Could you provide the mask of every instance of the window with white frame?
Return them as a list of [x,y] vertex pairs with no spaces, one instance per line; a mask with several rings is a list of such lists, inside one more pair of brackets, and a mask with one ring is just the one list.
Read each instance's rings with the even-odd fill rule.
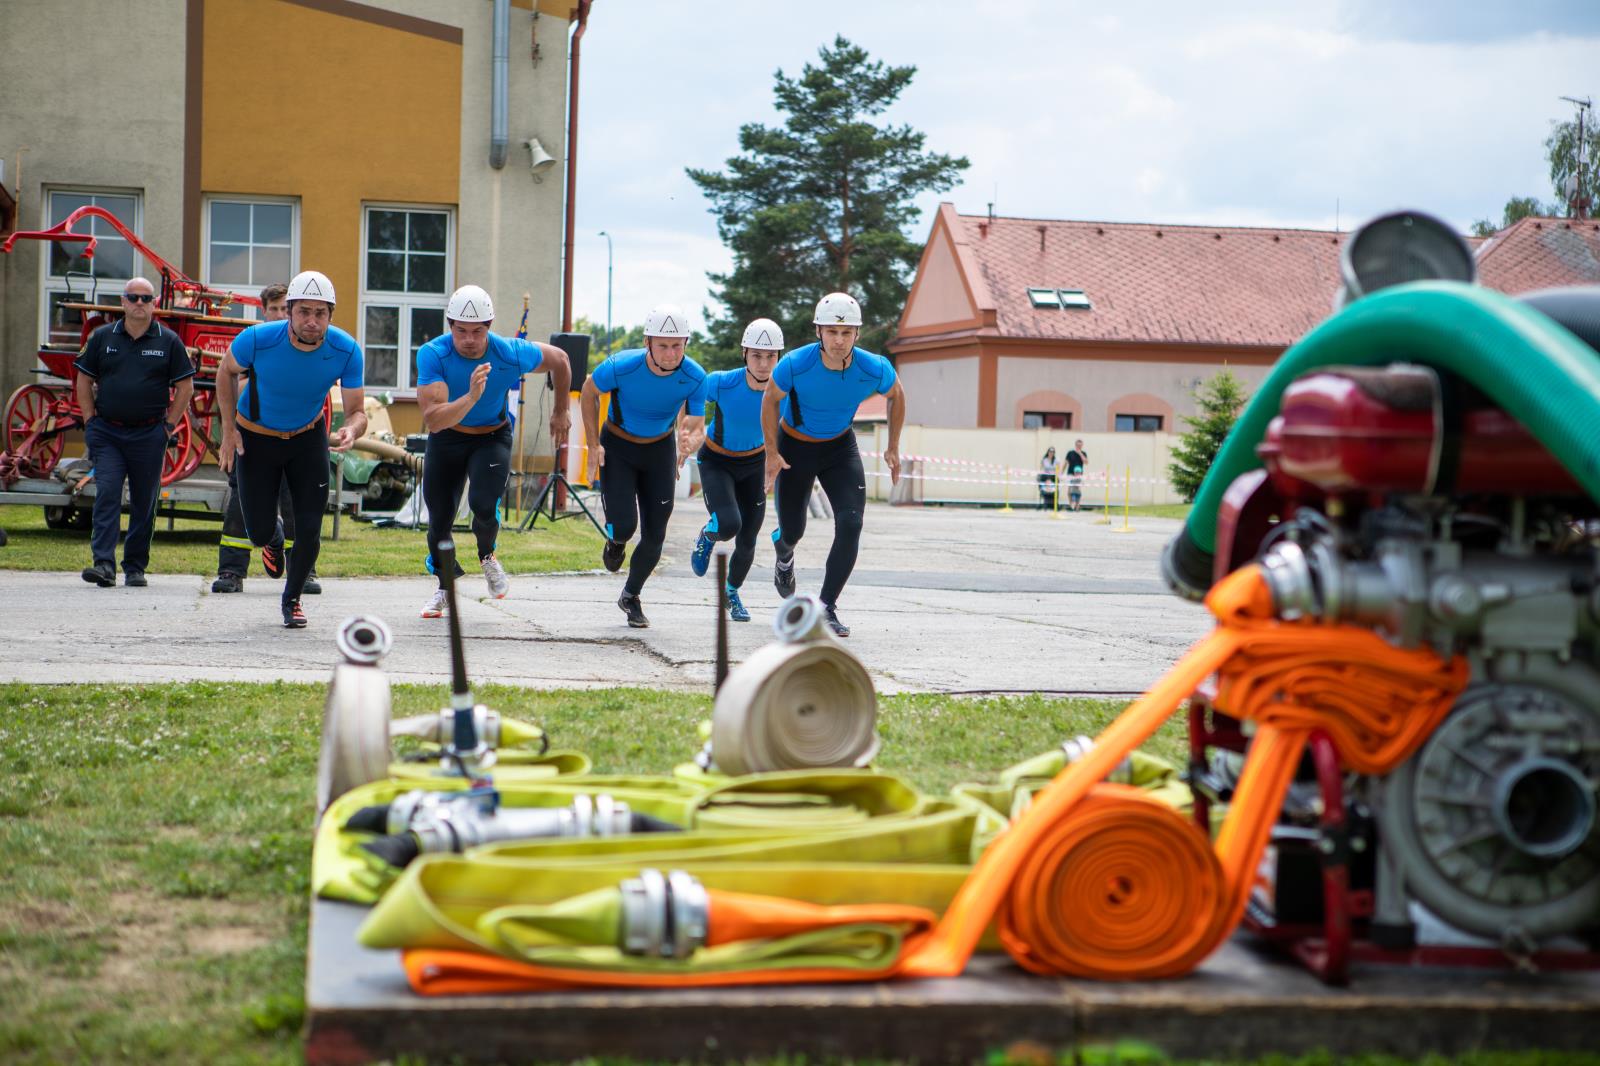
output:
[[[206,200],[202,276],[211,286],[257,297],[263,288],[274,283],[286,284],[298,268],[298,206],[293,200],[231,197],[211,197]],[[258,318],[258,308],[236,303],[223,313],[233,317]]]
[[[72,231],[94,235],[99,240],[92,259],[82,254],[88,242],[50,243],[45,256],[42,309],[44,317],[40,332],[47,344],[78,345],[84,313],[62,305],[95,303],[115,306],[124,285],[139,269],[143,261],[131,244],[104,219],[92,217],[75,222]],[[74,210],[93,205],[109,211],[133,233],[142,233],[142,198],[140,193],[65,189],[54,189],[47,191],[45,227],[52,227],[64,221]]]
[[365,355],[366,386],[407,390],[415,388],[416,352],[421,346],[444,331],[444,311],[453,282],[453,214],[449,210],[388,206],[369,206],[364,210],[363,237],[361,341]]

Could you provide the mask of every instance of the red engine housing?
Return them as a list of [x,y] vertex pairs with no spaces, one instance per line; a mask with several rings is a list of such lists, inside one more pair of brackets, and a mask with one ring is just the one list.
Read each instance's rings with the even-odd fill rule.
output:
[[1258,451],[1279,494],[1292,500],[1318,496],[1380,496],[1391,493],[1437,494],[1578,495],[1582,490],[1563,466],[1515,419],[1485,401],[1463,405],[1448,404],[1438,372],[1423,366],[1396,365],[1380,368],[1328,368],[1296,380],[1284,391],[1278,416],[1272,420]]

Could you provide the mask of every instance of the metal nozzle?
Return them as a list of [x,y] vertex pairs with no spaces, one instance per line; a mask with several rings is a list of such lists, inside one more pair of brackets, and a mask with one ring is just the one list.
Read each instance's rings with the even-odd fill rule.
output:
[[336,647],[349,663],[360,665],[376,665],[392,646],[392,635],[388,627],[380,618],[364,616],[353,616],[341,622],[336,633]]
[[824,608],[820,600],[814,597],[797,595],[785,601],[774,615],[773,630],[780,640],[792,643],[805,643],[828,638]]

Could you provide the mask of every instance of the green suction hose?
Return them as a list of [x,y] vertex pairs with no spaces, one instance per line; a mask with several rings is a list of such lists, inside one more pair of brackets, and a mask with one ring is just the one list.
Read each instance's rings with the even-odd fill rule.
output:
[[1546,315],[1510,297],[1482,287],[1453,282],[1423,282],[1390,288],[1359,300],[1314,328],[1280,358],[1223,444],[1200,489],[1184,529],[1168,544],[1162,559],[1163,576],[1179,595],[1200,600],[1211,585],[1217,514],[1224,492],[1239,475],[1262,465],[1255,453],[1289,383],[1312,370],[1331,365],[1380,365],[1404,360],[1451,372],[1477,386],[1526,427],[1566,467],[1593,498],[1600,499],[1600,360],[1593,349]]

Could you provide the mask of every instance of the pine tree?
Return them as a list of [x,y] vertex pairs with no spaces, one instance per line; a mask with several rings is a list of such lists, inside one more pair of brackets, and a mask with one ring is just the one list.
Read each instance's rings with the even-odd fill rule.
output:
[[727,160],[725,172],[689,168],[687,173],[712,203],[720,236],[735,261],[729,273],[708,275],[726,312],[720,319],[709,312],[709,346],[732,359],[705,351],[708,361],[737,363],[739,338],[746,323],[757,316],[778,320],[791,347],[813,340],[812,313],[817,300],[830,291],[847,291],[862,303],[865,321],[860,345],[880,353],[897,324],[922,247],[905,234],[921,213],[912,202],[922,193],[950,190],[968,160],[924,151],[924,135],[908,127],[873,123],[912,81],[915,66],[887,67],[841,35],[795,78],[775,74],[776,107],[785,117],[781,128],[754,123],[740,127],[740,155]]
[[1199,410],[1198,417],[1183,416],[1182,421],[1191,428],[1181,435],[1173,448],[1169,472],[1173,486],[1187,502],[1192,503],[1218,452],[1249,398],[1241,382],[1227,369],[1223,369],[1199,387],[1193,394]]

